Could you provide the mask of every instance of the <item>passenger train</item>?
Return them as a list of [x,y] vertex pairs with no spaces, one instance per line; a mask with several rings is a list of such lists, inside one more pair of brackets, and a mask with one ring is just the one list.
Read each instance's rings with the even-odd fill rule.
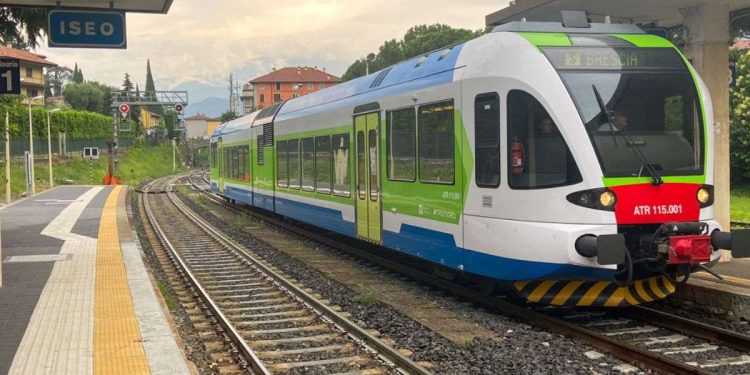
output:
[[745,232],[722,232],[713,212],[713,116],[708,90],[680,51],[667,40],[627,24],[587,24],[576,28],[560,23],[515,22],[500,26],[476,39],[427,53],[366,76],[305,96],[278,103],[221,125],[211,137],[211,190],[228,200],[256,207],[336,233],[361,239],[432,262],[441,273],[475,279],[483,285],[505,284],[529,302],[556,305],[599,306],[635,305],[660,299],[675,291],[679,281],[718,258],[718,249],[732,249],[735,257],[750,256],[750,236]]

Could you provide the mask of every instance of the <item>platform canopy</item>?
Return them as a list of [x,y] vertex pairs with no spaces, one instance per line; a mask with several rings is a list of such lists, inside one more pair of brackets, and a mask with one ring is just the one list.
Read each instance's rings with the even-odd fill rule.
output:
[[22,6],[40,8],[71,9],[90,10],[118,10],[127,12],[148,13],[159,13],[166,14],[174,1],[172,0],[113,0],[109,1],[95,0],[76,0],[72,1],[60,0],[0,0],[0,5],[5,6]]
[[[585,10],[594,22],[600,22],[607,15],[611,16],[612,22],[622,22],[640,24],[651,24],[662,27],[671,27],[681,25],[683,21],[682,10],[705,3],[707,0],[598,0],[594,1],[586,0],[518,0],[512,5],[486,16],[486,23],[489,27],[525,18],[530,21],[560,21],[560,10]],[[746,9],[750,8],[750,0],[709,0],[713,2],[723,2],[728,3],[732,18],[744,15]]]

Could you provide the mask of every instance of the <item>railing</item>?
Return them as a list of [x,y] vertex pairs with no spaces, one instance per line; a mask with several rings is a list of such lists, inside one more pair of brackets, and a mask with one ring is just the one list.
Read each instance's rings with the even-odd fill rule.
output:
[[[100,150],[100,154],[104,154],[108,148],[107,143],[108,139],[68,139],[64,141],[64,146],[58,137],[54,137],[51,143],[52,153],[55,155],[61,155],[61,148],[68,155],[80,153],[87,147],[98,147]],[[23,157],[24,153],[29,150],[29,139],[17,138],[10,141],[10,153],[11,157]],[[36,159],[46,158],[48,151],[48,143],[46,138],[36,138],[34,141],[34,155]],[[126,149],[132,147],[135,143],[135,138],[120,138],[118,142],[119,149]],[[4,142],[0,141],[0,158],[4,158]]]

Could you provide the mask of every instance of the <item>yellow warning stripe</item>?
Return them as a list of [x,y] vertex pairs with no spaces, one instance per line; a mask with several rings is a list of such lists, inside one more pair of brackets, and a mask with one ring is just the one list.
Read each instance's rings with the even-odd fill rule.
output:
[[527,298],[529,302],[539,302],[556,282],[557,281],[544,281],[538,285],[534,290]]
[[625,295],[627,292],[627,287],[619,287],[614,291],[604,304],[605,307],[612,307],[619,306],[622,301],[625,297]]
[[673,285],[672,281],[665,277],[662,278],[664,285],[670,294],[674,293],[676,289],[674,283]]
[[650,288],[653,294],[657,296],[659,298],[657,299],[662,299],[666,298],[666,295],[662,292],[657,283],[657,278],[652,278],[648,280]]
[[142,342],[129,288],[118,236],[116,211],[118,199],[123,190],[123,186],[116,186],[106,201],[101,216],[97,246],[94,310],[94,374],[146,374],[150,373]]
[[565,304],[572,294],[578,287],[584,283],[584,281],[572,281],[567,284],[555,297],[551,302],[552,305],[556,305],[560,306]]
[[593,285],[580,300],[577,304],[577,306],[590,306],[596,299],[599,295],[607,286],[611,284],[611,282],[605,281],[600,281]]
[[642,299],[647,302],[649,302],[653,301],[653,298],[648,294],[644,288],[644,284],[643,280],[639,280],[635,282],[635,287],[636,291],[640,297]]

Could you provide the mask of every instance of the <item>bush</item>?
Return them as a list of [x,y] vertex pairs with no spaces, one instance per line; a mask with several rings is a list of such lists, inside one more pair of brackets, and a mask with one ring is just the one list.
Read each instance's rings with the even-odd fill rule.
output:
[[[49,113],[53,138],[60,132],[65,132],[69,139],[81,139],[110,138],[112,134],[112,118],[97,113],[72,110],[64,110]],[[5,133],[5,112],[9,114],[9,132],[12,137],[27,137],[29,129],[28,105],[0,103],[0,135]],[[42,107],[32,107],[32,114],[35,137],[47,137],[47,110]]]

